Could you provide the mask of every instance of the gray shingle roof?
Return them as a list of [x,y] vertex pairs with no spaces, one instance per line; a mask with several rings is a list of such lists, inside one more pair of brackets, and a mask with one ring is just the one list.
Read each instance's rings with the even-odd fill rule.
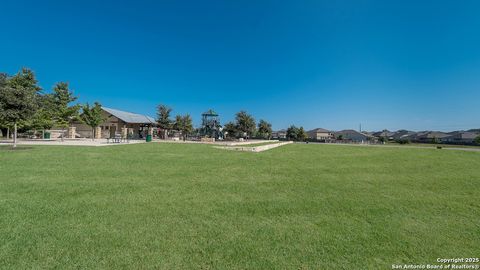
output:
[[355,130],[351,130],[351,129],[349,130],[343,130],[335,132],[334,133],[335,136],[344,135],[350,136],[353,135],[359,135],[367,137],[375,137],[369,134],[366,134],[362,132],[359,132]]
[[104,107],[102,107],[103,110],[118,118],[123,121],[127,123],[146,124],[154,124],[156,120],[151,117],[144,115],[132,113],[110,108]]
[[314,129],[306,132],[309,133],[315,133],[313,132],[318,133],[330,133],[330,131],[322,128],[318,128]]
[[473,132],[456,131],[449,134],[451,135],[446,137],[446,138],[450,138],[467,139],[474,139],[478,136],[477,134]]

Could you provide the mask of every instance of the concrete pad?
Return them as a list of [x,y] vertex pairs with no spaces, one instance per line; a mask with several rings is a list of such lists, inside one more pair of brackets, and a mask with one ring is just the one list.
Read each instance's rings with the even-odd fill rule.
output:
[[285,145],[293,143],[292,141],[284,141],[286,142],[282,142],[264,145],[258,146],[249,147],[247,146],[215,146],[215,148],[227,150],[241,151],[248,152],[262,152],[268,150]]
[[224,146],[236,146],[245,145],[245,146],[253,144],[265,143],[270,142],[270,143],[279,142],[278,140],[250,140],[241,142],[237,141],[217,141],[213,142],[197,141],[192,141],[186,140],[188,141],[178,140],[166,140],[154,139],[153,142],[166,143],[191,143],[215,145]]
[[[64,139],[64,141],[58,140],[43,140],[39,139],[37,140],[19,139],[17,142],[18,145],[31,145],[64,146],[105,146],[124,145],[133,144],[146,143],[145,140],[129,140],[129,142],[113,143],[110,139],[110,143],[108,143],[107,139],[96,139],[93,141],[90,139]],[[5,141],[0,141],[0,145],[13,145],[13,140],[3,140]]]

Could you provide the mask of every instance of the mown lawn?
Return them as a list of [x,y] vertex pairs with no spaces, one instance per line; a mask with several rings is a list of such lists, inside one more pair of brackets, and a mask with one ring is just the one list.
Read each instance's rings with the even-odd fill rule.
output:
[[79,268],[136,269],[140,268],[185,269],[391,269],[391,264],[410,263],[435,263],[437,258],[464,257],[478,257],[480,253],[480,153],[449,150],[339,146],[312,144],[293,144],[260,153],[235,152],[216,149],[208,145],[151,143],[147,144],[104,147],[71,147],[39,146],[17,151],[0,148],[0,268],[12,269]]
[[424,143],[413,143],[401,144],[394,142],[389,142],[385,145],[390,146],[397,146],[416,147],[430,147],[434,148],[438,147],[447,148],[469,148],[480,149],[480,145],[462,145],[448,144],[444,144]]

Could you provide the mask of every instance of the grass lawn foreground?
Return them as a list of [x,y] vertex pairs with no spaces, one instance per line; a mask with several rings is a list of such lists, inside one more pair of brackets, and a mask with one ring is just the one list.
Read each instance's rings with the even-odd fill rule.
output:
[[141,268],[186,269],[391,269],[392,264],[410,264],[435,263],[437,258],[480,257],[480,153],[451,150],[367,147],[329,146],[314,144],[293,144],[260,153],[227,151],[200,144],[171,144],[152,143],[109,147],[34,146],[17,152],[0,147],[0,269],[55,268],[63,269],[78,268],[136,269]]

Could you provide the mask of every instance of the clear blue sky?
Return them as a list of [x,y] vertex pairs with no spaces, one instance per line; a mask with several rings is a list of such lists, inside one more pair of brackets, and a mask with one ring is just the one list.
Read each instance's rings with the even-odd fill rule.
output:
[[308,129],[318,127],[333,129],[358,128],[360,122],[365,130],[391,129],[446,130],[480,128],[480,1],[383,1],[259,1],[70,1],[5,1],[1,5],[0,71],[12,74],[24,66],[34,69],[43,88],[49,92],[55,82],[68,81],[82,102],[100,101],[103,105],[124,110],[155,115],[155,106],[161,102],[174,107],[174,113],[190,113],[198,125],[201,112],[211,108],[219,112],[223,122],[233,119],[234,113],[244,108],[258,119],[270,120],[276,130],[292,124],[301,125]]

